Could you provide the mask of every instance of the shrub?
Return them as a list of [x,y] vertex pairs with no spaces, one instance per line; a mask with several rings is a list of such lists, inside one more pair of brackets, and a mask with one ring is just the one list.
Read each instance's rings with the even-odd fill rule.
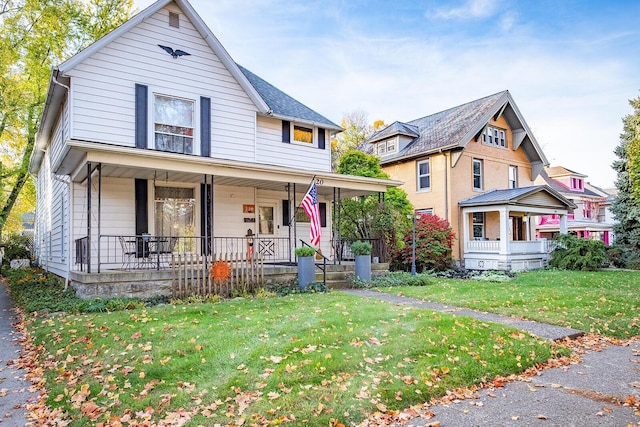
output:
[[[446,270],[452,266],[451,249],[455,236],[448,222],[435,215],[422,215],[416,222],[416,243],[415,241],[416,267],[416,271],[435,270]],[[405,230],[404,246],[395,252],[392,262],[392,268],[408,271],[412,263],[412,229]]]
[[312,293],[327,293],[331,290],[327,286],[322,283],[318,282],[309,283],[306,288],[302,289],[299,286],[296,280],[286,283],[279,283],[269,284],[265,286],[265,290],[271,294],[274,294],[278,296],[285,296],[293,294]]
[[607,258],[604,244],[601,240],[582,239],[569,234],[563,234],[557,237],[558,244],[557,248],[553,251],[550,263],[551,267],[570,270],[596,270],[602,267]]
[[606,253],[609,263],[618,268],[625,268],[638,270],[640,267],[640,255],[632,247],[624,245],[614,245],[606,248]]
[[310,257],[315,255],[315,250],[313,247],[307,246],[300,246],[302,247],[297,247],[295,250],[295,255],[298,257]]
[[366,242],[358,240],[358,241],[353,242],[351,245],[351,250],[353,254],[357,256],[370,255],[372,250],[372,246],[370,242]]
[[30,240],[26,237],[15,233],[11,233],[6,239],[3,244],[5,249],[3,261],[4,259],[8,262],[14,259],[31,259],[31,251],[30,249],[31,245]]
[[425,286],[433,284],[433,279],[427,274],[417,274],[412,277],[410,273],[402,271],[396,271],[384,276],[375,277],[370,281],[362,281],[355,277],[352,279],[351,286],[355,288],[365,289],[377,287],[387,287],[410,286]]

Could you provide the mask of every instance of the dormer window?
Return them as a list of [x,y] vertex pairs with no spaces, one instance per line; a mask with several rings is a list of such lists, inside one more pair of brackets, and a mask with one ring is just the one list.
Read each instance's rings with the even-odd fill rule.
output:
[[376,152],[378,156],[382,156],[392,154],[397,152],[397,146],[395,137],[387,140],[382,141],[376,144]]
[[486,145],[490,145],[503,148],[506,148],[507,144],[506,139],[506,130],[499,128],[491,126],[487,126],[482,134],[482,143]]
[[583,191],[584,189],[583,184],[583,180],[580,178],[571,177],[570,182],[570,189],[572,190],[579,191]]

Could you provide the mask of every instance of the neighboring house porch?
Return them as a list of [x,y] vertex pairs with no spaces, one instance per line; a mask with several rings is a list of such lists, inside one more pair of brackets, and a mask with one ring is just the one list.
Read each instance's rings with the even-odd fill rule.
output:
[[494,190],[463,200],[459,202],[462,221],[462,233],[459,237],[463,248],[463,266],[470,269],[491,270],[525,270],[546,267],[550,252],[549,243],[546,239],[537,239],[533,230],[536,216],[554,214],[559,216],[559,225],[562,232],[567,233],[567,212],[575,206],[568,200],[547,186],[533,186],[504,190]]

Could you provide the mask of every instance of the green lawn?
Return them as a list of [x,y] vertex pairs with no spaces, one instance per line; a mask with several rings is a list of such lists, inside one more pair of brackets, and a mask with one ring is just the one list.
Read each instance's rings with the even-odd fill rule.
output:
[[500,283],[472,280],[434,279],[434,285],[422,287],[399,287],[380,289],[385,292],[432,301],[525,318],[578,329],[617,338],[628,338],[640,334],[640,271],[600,271],[596,272],[556,271],[550,270],[521,273],[513,280]]
[[[399,306],[337,292],[251,300],[241,299],[212,304],[168,305],[120,312],[32,317],[28,329],[35,344],[41,346],[39,360],[46,383],[49,407],[68,411],[71,426],[97,426],[148,420],[153,423],[166,422],[176,426],[178,418],[189,419],[188,426],[223,424],[265,425],[284,423],[291,425],[329,425],[332,421],[347,424],[357,423],[373,412],[405,408],[443,394],[448,390],[491,380],[494,376],[520,372],[535,364],[569,352],[563,348],[506,327],[440,313]],[[442,297],[462,284],[455,282],[444,283],[420,290],[437,290]]]

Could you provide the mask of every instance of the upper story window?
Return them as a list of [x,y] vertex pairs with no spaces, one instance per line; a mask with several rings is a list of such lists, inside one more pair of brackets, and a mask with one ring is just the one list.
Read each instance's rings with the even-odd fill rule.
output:
[[434,213],[433,208],[424,208],[422,209],[416,209],[415,212],[416,215],[433,215]]
[[417,162],[417,190],[426,190],[430,189],[430,163],[429,159]]
[[515,166],[509,166],[509,189],[513,189],[517,188],[517,167]]
[[570,180],[570,189],[573,190],[579,191],[583,191],[584,187],[583,186],[583,180],[580,178],[576,178],[572,177]]
[[193,154],[193,150],[195,101],[162,95],[155,95],[154,100],[154,120],[155,148],[159,150],[177,153]]
[[482,135],[482,142],[487,145],[490,145],[499,147],[506,148],[507,144],[506,139],[506,131],[503,129],[491,126],[487,126],[484,131]]
[[386,140],[376,143],[376,151],[378,155],[379,156],[383,156],[387,154],[391,154],[397,152],[396,140],[397,139],[394,138]]
[[473,188],[476,190],[482,190],[483,186],[483,169],[482,160],[478,159],[473,159]]
[[293,141],[297,142],[309,144],[313,144],[314,141],[313,134],[314,133],[312,128],[310,128],[293,124]]

